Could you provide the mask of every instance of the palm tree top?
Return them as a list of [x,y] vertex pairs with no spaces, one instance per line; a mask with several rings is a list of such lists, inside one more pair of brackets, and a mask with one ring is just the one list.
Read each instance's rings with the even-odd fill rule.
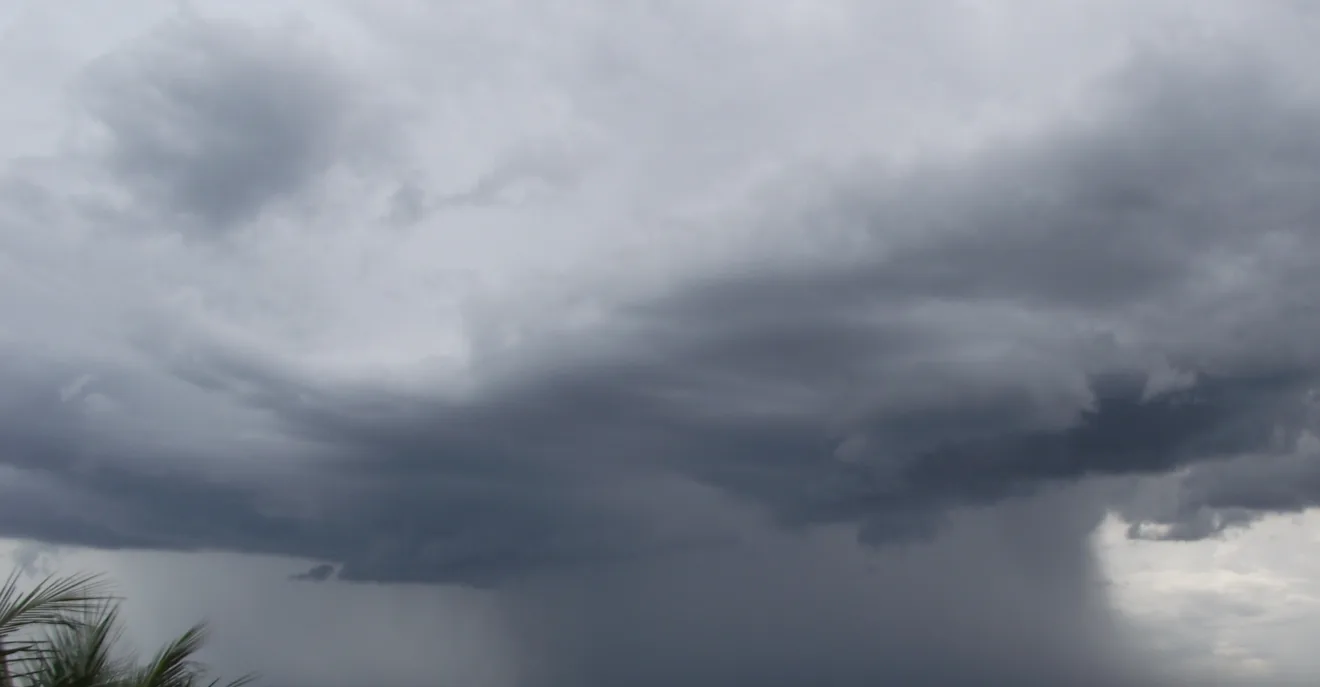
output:
[[145,665],[119,655],[116,649],[122,633],[118,601],[101,575],[49,576],[25,591],[20,590],[21,575],[14,573],[0,587],[0,687],[221,687],[237,687],[251,683],[256,678],[252,674],[224,684],[218,679],[207,680],[207,668],[194,658],[208,638],[206,625],[200,622],[163,647]]

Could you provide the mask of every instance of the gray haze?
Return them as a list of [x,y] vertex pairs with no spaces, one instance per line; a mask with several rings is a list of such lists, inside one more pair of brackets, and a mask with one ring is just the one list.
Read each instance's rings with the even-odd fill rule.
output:
[[1116,622],[1107,609],[1085,537],[1101,511],[1093,499],[1075,489],[1001,508],[960,513],[940,538],[872,553],[855,547],[849,533],[831,530],[802,537],[766,536],[737,549],[556,576],[515,588],[510,594],[526,654],[532,657],[526,685],[610,684],[665,685],[943,684],[948,685],[1153,685],[1151,666],[1138,664],[1134,652],[1115,637]]
[[[0,535],[65,546],[282,555],[320,561],[301,581],[456,585],[494,590],[509,620],[523,685],[597,685],[1146,684],[1167,680],[1111,613],[1088,540],[1108,508],[1130,520],[1134,537],[1190,540],[1318,504],[1316,354],[1320,103],[1302,9],[1267,2],[1250,11],[1219,3],[1070,4],[1054,17],[1077,44],[1026,49],[1001,15],[965,15],[945,1],[905,18],[887,4],[838,2],[818,15],[783,17],[732,2],[547,10],[526,17],[344,9],[365,35],[317,31],[315,18],[274,24],[180,12],[101,54],[68,77],[67,129],[43,154],[12,154],[0,177]],[[870,39],[900,23],[930,44]],[[422,60],[441,37],[454,51]]]

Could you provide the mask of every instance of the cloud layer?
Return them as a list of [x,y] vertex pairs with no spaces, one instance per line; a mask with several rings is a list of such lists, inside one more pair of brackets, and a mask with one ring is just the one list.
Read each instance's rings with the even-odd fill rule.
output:
[[[11,157],[0,178],[0,361],[0,534],[67,545],[277,554],[326,561],[306,578],[499,586],[536,647],[572,640],[531,683],[672,681],[682,677],[651,666],[640,676],[636,651],[665,647],[709,684],[805,679],[822,665],[838,667],[838,684],[866,683],[897,656],[913,656],[912,679],[1052,681],[1090,673],[1098,684],[1130,678],[1094,671],[1114,655],[1096,648],[1109,633],[1084,542],[1106,504],[1128,516],[1135,536],[1197,539],[1268,513],[1315,506],[1316,234],[1320,107],[1301,34],[1310,17],[1277,2],[1249,11],[1211,2],[1192,26],[1183,3],[1053,8],[1070,49],[988,7],[970,14],[940,1],[917,13],[844,1],[794,13],[722,3],[537,10],[515,22],[490,10],[338,7],[321,20],[275,25],[182,14],[97,59],[72,80],[67,133],[42,154]],[[1000,628],[973,626],[957,641],[884,616],[895,604],[946,629],[958,613],[1004,619],[1012,594],[1029,595],[1038,618],[1001,639],[1019,649],[1058,640],[1030,656],[990,643]],[[751,658],[808,646],[827,616],[765,607],[866,608],[844,641],[739,674]],[[749,634],[773,625],[791,629],[700,659],[701,632]],[[1051,533],[1023,527],[1015,508],[1038,503],[1039,516],[1082,524]],[[933,653],[957,648],[977,670],[943,674]],[[1036,574],[1070,589],[1055,596],[1024,582]],[[828,594],[800,593],[794,582],[813,575]],[[621,599],[639,593],[657,602],[630,609]]]

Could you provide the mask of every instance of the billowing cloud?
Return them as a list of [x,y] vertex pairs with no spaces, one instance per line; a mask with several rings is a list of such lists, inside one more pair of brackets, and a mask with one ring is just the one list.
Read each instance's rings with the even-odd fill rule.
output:
[[107,168],[139,201],[174,215],[176,228],[197,224],[203,229],[222,230],[253,219],[272,202],[289,201],[335,164],[351,161],[355,134],[350,89],[355,87],[346,72],[336,69],[334,55],[308,44],[311,40],[294,30],[263,32],[223,21],[181,18],[91,65],[81,79],[80,100],[98,126]]
[[[1138,679],[1098,667],[1121,662],[1085,543],[1107,504],[1131,517],[1136,535],[1201,538],[1265,512],[1314,506],[1315,263],[1320,110],[1281,6],[1241,16],[1218,5],[1203,20],[1230,36],[1134,46],[1124,21],[1061,11],[1062,30],[1080,36],[1066,69],[1014,51],[990,68],[974,67],[978,41],[1014,44],[993,13],[958,20],[947,2],[907,18],[841,1],[818,14],[751,19],[734,2],[545,14],[534,37],[488,29],[500,21],[360,11],[390,47],[339,55],[314,33],[181,16],[95,62],[74,83],[77,138],[46,156],[12,160],[0,178],[0,315],[15,325],[0,338],[0,525],[5,535],[82,546],[278,554],[322,561],[305,578],[471,585],[503,589],[527,641],[531,684],[792,683],[828,673],[837,684],[870,684],[881,676],[955,684],[1112,683]],[[895,61],[914,45],[875,46],[857,26],[884,26],[901,21],[936,38],[911,56],[940,80],[915,79]],[[428,72],[415,66],[430,21],[449,39]],[[860,91],[861,64],[875,64],[893,83]],[[725,633],[750,639],[711,655],[700,647]],[[479,79],[458,66],[472,54],[492,56]],[[848,608],[832,643],[816,636]],[[646,651],[671,652],[664,667],[640,661]],[[388,67],[389,84],[361,76]]]

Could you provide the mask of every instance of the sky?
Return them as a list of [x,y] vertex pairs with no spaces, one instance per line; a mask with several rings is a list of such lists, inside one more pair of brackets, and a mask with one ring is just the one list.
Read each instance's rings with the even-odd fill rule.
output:
[[1318,670],[1309,641],[1320,628],[1314,549],[1320,536],[1319,338],[1320,80],[1314,73],[1320,17],[1307,2],[1212,0],[813,0],[176,1],[0,2],[0,530],[18,570],[105,570],[127,595],[135,642],[154,642],[208,617],[216,634],[207,659],[232,675],[257,670],[271,687],[452,684],[521,687],[875,685],[1154,687],[1299,683]]

